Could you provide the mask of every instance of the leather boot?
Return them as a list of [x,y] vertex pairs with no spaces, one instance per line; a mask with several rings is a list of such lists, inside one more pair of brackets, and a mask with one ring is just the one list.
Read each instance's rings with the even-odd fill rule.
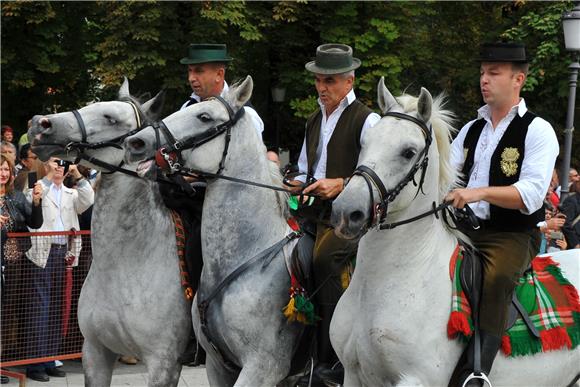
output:
[[[482,330],[480,331],[481,353],[481,370],[488,378],[491,371],[494,360],[501,345],[501,338]],[[474,366],[474,338],[472,337],[467,348],[466,348],[459,361],[454,371],[449,384],[449,387],[461,387],[469,375],[473,372]],[[465,385],[469,387],[478,387],[483,386],[483,381],[480,379],[472,379]]]
[[194,335],[192,334],[189,339],[186,349],[179,359],[182,365],[190,366],[192,367],[201,365],[205,363],[206,358],[206,354],[203,348],[199,344]]
[[299,387],[327,387],[320,375],[320,372],[331,367],[327,364],[323,363],[318,363],[314,368],[312,374],[312,379],[310,373],[303,376],[298,380],[297,385]]

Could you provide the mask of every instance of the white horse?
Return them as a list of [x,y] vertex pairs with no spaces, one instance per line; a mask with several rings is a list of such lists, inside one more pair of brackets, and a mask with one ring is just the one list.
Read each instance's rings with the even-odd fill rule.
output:
[[[209,177],[204,201],[201,233],[204,264],[199,287],[194,304],[201,304],[202,308],[194,306],[192,311],[195,334],[207,352],[206,367],[210,384],[216,386],[274,386],[289,374],[292,359],[302,328],[301,324],[287,322],[281,310],[288,301],[289,278],[284,251],[276,251],[271,260],[264,256],[232,277],[228,277],[265,250],[285,240],[292,232],[286,221],[286,195],[266,189]],[[168,116],[163,121],[177,142],[184,142],[180,152],[186,167],[272,185],[282,186],[281,176],[276,165],[267,160],[265,148],[249,117],[243,114],[243,106],[250,98],[253,86],[252,79],[248,76],[241,84],[231,87],[223,99],[210,99]],[[129,160],[141,160],[153,156],[158,147],[154,128],[147,128],[126,140]],[[152,167],[152,160],[141,163],[139,169]],[[231,124],[231,140],[225,128]],[[210,305],[204,310],[202,302],[208,300]],[[162,133],[163,142],[173,143]],[[295,242],[288,242],[288,250]]]
[[[168,209],[164,206],[156,183],[118,172],[102,175],[95,201],[92,222],[92,264],[81,291],[78,310],[79,325],[84,337],[83,358],[86,385],[99,387],[110,385],[115,362],[119,354],[135,355],[146,364],[148,376],[148,386],[177,386],[182,366],[178,359],[185,349],[191,332],[190,303],[185,298],[181,284],[174,225]],[[130,96],[126,79],[119,92],[119,98],[130,102],[115,101],[94,103],[78,110],[81,118],[77,120],[71,111],[44,116],[35,116],[29,134],[34,151],[42,160],[53,156],[73,160],[78,153],[64,149],[67,144],[81,142],[95,144],[116,139],[116,145],[122,144],[122,137],[139,128],[145,118],[142,113],[155,113],[161,100],[158,96],[141,106]],[[121,165],[125,150],[110,146],[87,149],[84,154],[114,166]],[[83,164],[107,172],[109,168],[82,160]],[[85,126],[86,138],[82,139],[81,125]],[[135,167],[124,166],[134,172]]]
[[[357,238],[364,234],[359,244],[356,268],[351,283],[338,304],[331,325],[332,344],[345,368],[345,386],[446,386],[462,350],[462,344],[447,338],[446,327],[450,312],[451,283],[449,277],[449,261],[458,240],[441,219],[432,215],[390,230],[367,229],[371,210],[369,188],[362,176],[354,176],[334,203],[332,219],[338,234],[348,238]],[[435,138],[427,152],[429,160],[422,191],[412,184],[407,184],[389,205],[386,222],[391,223],[405,220],[430,210],[433,202],[440,203],[457,178],[448,161],[450,145],[450,112],[443,110],[441,96],[433,101],[427,89],[422,89],[419,98],[404,96],[395,99],[380,80],[378,92],[378,103],[383,113],[402,112],[433,128]],[[426,144],[426,138],[418,123],[386,115],[376,125],[365,132],[358,166],[365,165],[375,171],[387,190],[393,190],[420,160]],[[493,386],[567,386],[580,371],[580,346],[573,351],[563,350],[509,359],[500,353],[496,359],[490,376]],[[379,191],[373,186],[374,202],[378,203]],[[564,267],[563,271],[580,269],[577,262],[575,267]],[[421,169],[414,175],[416,183],[420,181]]]

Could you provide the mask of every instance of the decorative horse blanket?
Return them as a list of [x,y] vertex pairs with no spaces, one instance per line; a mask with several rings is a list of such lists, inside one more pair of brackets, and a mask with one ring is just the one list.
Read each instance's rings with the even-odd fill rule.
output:
[[[540,340],[533,336],[520,315],[513,325],[505,333],[502,339],[502,350],[506,356],[518,356],[566,348],[573,349],[580,343],[580,302],[577,289],[563,276],[558,264],[549,257],[537,257],[532,260],[532,270],[525,273],[515,290],[518,299],[528,313],[531,320],[540,334]],[[459,274],[463,258],[463,253],[458,245],[450,261],[450,275],[453,285],[451,314],[448,322],[447,331],[449,338],[461,338],[466,340],[473,334],[473,326],[469,302],[462,287]]]

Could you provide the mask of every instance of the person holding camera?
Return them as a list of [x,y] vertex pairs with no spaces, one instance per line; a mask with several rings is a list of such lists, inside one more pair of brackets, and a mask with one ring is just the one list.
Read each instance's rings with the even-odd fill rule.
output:
[[566,222],[565,222],[562,230],[569,244],[569,248],[573,249],[576,248],[580,248],[580,179],[576,170],[572,168],[570,174],[571,176],[572,184],[569,196],[564,200],[561,206],[562,213],[566,214]]
[[[80,237],[69,240],[68,236],[53,236],[51,237],[32,237],[32,246],[27,254],[30,261],[29,272],[32,316],[29,329],[30,335],[29,342],[31,355],[36,358],[52,356],[59,353],[61,337],[61,310],[66,257],[71,256],[78,257],[81,247]],[[47,175],[39,182],[42,188],[42,210],[44,221],[42,226],[31,231],[64,231],[79,230],[78,216],[94,203],[94,192],[91,186],[79,172],[76,166],[52,157],[44,164]],[[43,382],[49,381],[49,376],[64,377],[65,373],[55,367],[55,363],[51,361],[27,366],[27,376],[31,379]],[[63,182],[67,173],[76,180],[77,189],[66,188]],[[73,266],[79,264],[76,258]]]

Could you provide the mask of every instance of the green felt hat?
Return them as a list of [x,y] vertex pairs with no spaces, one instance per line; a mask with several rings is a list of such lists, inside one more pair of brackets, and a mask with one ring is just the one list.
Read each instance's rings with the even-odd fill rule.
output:
[[233,60],[227,53],[227,48],[225,44],[190,44],[188,51],[188,56],[181,59],[180,64],[194,64],[214,62],[229,62]]
[[344,73],[359,68],[362,62],[358,59],[353,57],[353,51],[350,46],[342,44],[324,44],[319,46],[316,51],[316,56],[315,60],[307,63],[304,67],[309,71],[315,73],[328,75]]

